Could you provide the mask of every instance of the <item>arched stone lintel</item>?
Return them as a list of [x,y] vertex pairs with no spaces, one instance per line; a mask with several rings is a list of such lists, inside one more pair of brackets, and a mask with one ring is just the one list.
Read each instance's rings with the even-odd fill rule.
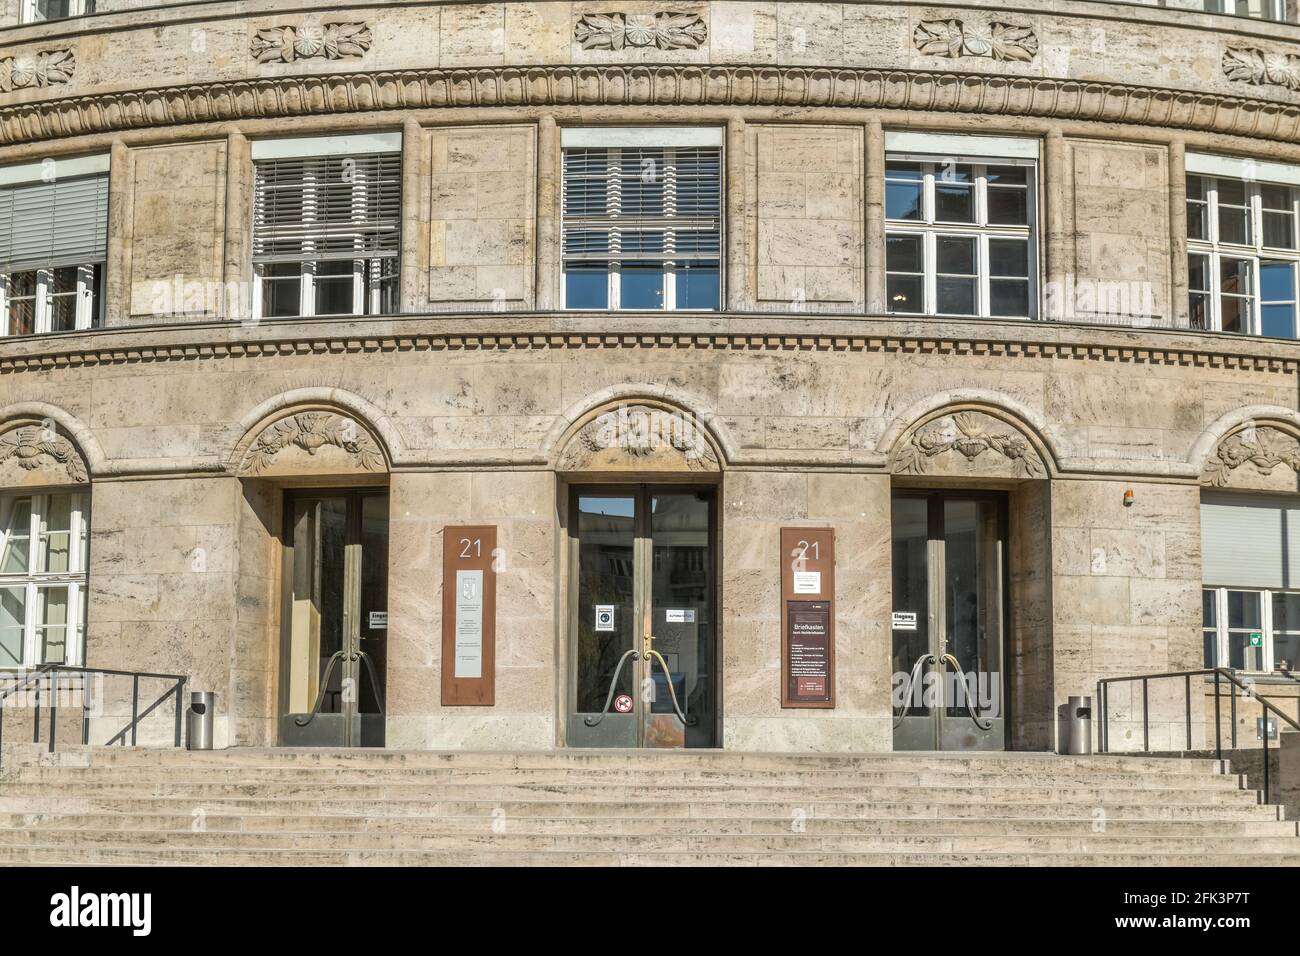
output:
[[110,471],[102,448],[93,434],[78,418],[60,407],[44,402],[23,402],[0,408],[0,474],[5,476],[4,484],[8,487],[37,484],[86,484],[94,477]]
[[[400,448],[400,441],[389,417],[368,401],[354,394],[337,388],[302,388],[281,393],[259,404],[242,418],[239,424],[240,438],[227,458],[227,472],[243,476],[316,472],[315,455],[325,449],[328,457],[320,462],[319,473],[383,473],[392,469],[395,448]],[[276,460],[284,453],[299,460],[295,465]]]

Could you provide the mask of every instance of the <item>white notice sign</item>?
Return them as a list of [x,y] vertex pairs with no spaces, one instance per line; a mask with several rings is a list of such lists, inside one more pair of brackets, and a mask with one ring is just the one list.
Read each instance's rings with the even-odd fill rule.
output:
[[369,614],[369,629],[386,629],[387,625],[387,611],[371,611]]
[[595,605],[595,617],[594,630],[597,632],[613,632],[615,629],[615,605]]
[[665,619],[667,623],[695,623],[695,609],[666,609],[666,617]]
[[821,594],[821,572],[796,571],[793,575],[793,589],[795,594]]
[[895,611],[892,615],[892,629],[897,630],[913,631],[917,630],[917,614],[914,612],[901,612]]
[[457,570],[456,575],[455,630],[455,651],[454,678],[482,678],[483,630],[483,570]]

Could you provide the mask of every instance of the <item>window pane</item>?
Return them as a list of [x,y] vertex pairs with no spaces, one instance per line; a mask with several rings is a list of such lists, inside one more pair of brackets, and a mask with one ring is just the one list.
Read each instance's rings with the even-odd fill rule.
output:
[[988,219],[989,224],[1010,225],[1027,225],[1029,220],[1028,193],[1027,189],[1003,189],[990,186],[987,191]]
[[41,663],[65,663],[67,659],[68,609],[68,586],[41,587],[38,591],[38,632],[41,644]]
[[1027,184],[1027,178],[1028,168],[1023,166],[988,166],[986,170],[986,178],[989,185],[1019,185],[1023,186]]
[[1209,308],[1209,295],[1202,293],[1192,292],[1189,297],[1190,324],[1192,328],[1205,330],[1209,328],[1210,315]]
[[1296,249],[1295,226],[1295,216],[1290,214],[1268,211],[1263,211],[1264,245],[1268,247],[1283,249]]
[[1269,304],[1261,306],[1261,329],[1260,334],[1267,337],[1288,338],[1296,338],[1295,323],[1295,306],[1291,304]]
[[1192,290],[1203,291],[1209,291],[1211,287],[1209,273],[1209,256],[1201,254],[1189,254],[1189,286]]
[[1235,180],[1221,179],[1217,181],[1219,206],[1218,214],[1219,234],[1219,241],[1227,243],[1248,244],[1252,241],[1249,226],[1249,213],[1245,183]]
[[1204,667],[1217,667],[1217,633],[1213,631],[1203,631],[1203,640],[1204,646],[1203,655]]
[[[962,183],[957,177],[952,181],[940,181],[941,171],[936,169],[935,194],[935,219],[940,222],[971,223],[975,222],[974,211],[974,185],[968,182]],[[961,170],[966,167],[956,167]]]
[[941,276],[937,280],[937,310],[940,314],[963,315],[975,315],[975,278],[957,278]]
[[1252,262],[1249,260],[1224,257],[1220,259],[1220,289],[1223,293],[1238,295],[1248,295],[1253,292],[1252,271]]
[[1029,285],[1027,280],[999,279],[990,279],[990,314],[1005,317],[1029,317]]
[[899,183],[886,181],[886,218],[896,220],[920,220],[922,216],[921,200],[922,188],[920,183]]
[[1232,632],[1228,634],[1229,650],[1229,667],[1253,671],[1263,670],[1263,646],[1254,646],[1251,642],[1251,637],[1250,633]]
[[1272,669],[1285,669],[1289,671],[1294,669],[1300,659],[1300,633],[1290,634],[1274,634],[1273,645],[1274,660],[1272,665]]
[[301,315],[301,265],[297,263],[276,263],[262,266],[261,294],[262,298],[262,315],[269,317],[292,317]]
[[46,513],[42,517],[42,532],[44,551],[44,562],[43,571],[49,573],[67,573],[70,569],[70,554],[72,502],[72,496],[67,494],[52,494],[47,499]]
[[1294,274],[1294,263],[1287,261],[1265,259],[1260,262],[1260,291],[1262,301],[1293,301],[1295,297]]
[[398,261],[394,256],[367,261],[364,275],[366,282],[363,308],[371,314],[384,315],[392,315],[398,313]]
[[6,518],[5,527],[5,541],[3,555],[0,559],[0,573],[11,574],[27,573],[29,565],[31,498],[9,498],[4,501]]
[[922,241],[920,236],[906,236],[890,235],[887,239],[886,259],[887,271],[892,272],[922,272]]
[[570,265],[565,270],[565,283],[566,307],[572,309],[601,309],[608,308],[608,276],[606,264]]
[[1217,179],[1218,198],[1220,205],[1230,204],[1236,206],[1245,206],[1248,202],[1248,193],[1246,183],[1242,180],[1223,178]]
[[356,263],[352,260],[328,260],[315,263],[314,291],[316,315],[346,315],[355,313]]
[[1208,628],[1215,628],[1217,625],[1217,592],[1212,589],[1203,589],[1203,627]]
[[1272,594],[1272,604],[1273,626],[1275,631],[1300,631],[1300,592],[1281,592]]
[[1264,183],[1260,185],[1261,206],[1266,210],[1273,210],[1288,213],[1293,212],[1293,199],[1291,187],[1277,184]]
[[1251,304],[1249,299],[1237,297],[1223,296],[1220,301],[1221,321],[1221,330],[1227,332],[1245,334],[1249,331]]
[[675,269],[676,307],[680,309],[717,309],[719,305],[719,269],[716,263],[680,263]]
[[23,662],[23,644],[25,621],[26,588],[22,586],[0,588],[0,667],[22,666]]
[[62,267],[51,271],[51,331],[73,331],[76,326],[78,275],[78,267]]
[[919,182],[923,181],[923,171],[920,163],[899,162],[889,161],[886,165],[886,178],[893,180]]
[[941,236],[936,238],[936,271],[940,274],[948,274],[971,275],[975,273],[976,248],[974,238]]
[[1029,277],[1028,245],[1026,241],[1011,239],[989,239],[989,270],[991,276],[1004,276]]
[[888,311],[902,313],[921,313],[923,309],[922,277],[918,276],[905,276],[889,275],[887,281]]
[[1260,592],[1228,591],[1228,627],[1233,628],[1259,628],[1261,624],[1260,603]]
[[35,330],[35,299],[37,287],[37,273],[32,271],[9,274],[6,291],[7,303],[7,334],[12,335],[32,334]]
[[663,295],[663,266],[657,263],[652,265],[642,264],[624,264],[621,271],[620,284],[620,305],[621,309],[640,310],[658,310],[664,308]]

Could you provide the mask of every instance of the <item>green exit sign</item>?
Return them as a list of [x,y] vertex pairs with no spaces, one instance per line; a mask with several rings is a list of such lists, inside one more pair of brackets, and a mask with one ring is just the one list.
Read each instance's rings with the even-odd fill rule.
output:
[[1252,633],[1250,636],[1250,646],[1255,647],[1262,647],[1262,633]]

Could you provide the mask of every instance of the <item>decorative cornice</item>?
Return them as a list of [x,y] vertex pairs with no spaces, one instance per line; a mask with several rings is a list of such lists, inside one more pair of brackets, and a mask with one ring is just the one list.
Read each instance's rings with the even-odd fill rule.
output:
[[628,48],[644,48],[664,50],[681,49],[698,50],[708,38],[708,28],[702,17],[694,14],[668,11],[655,13],[618,13],[582,14],[575,23],[574,37],[583,49],[619,51]]
[[962,57],[981,57],[1001,61],[1031,62],[1038,53],[1039,41],[1032,27],[994,19],[989,21],[950,19],[946,20],[921,20],[913,32],[913,40],[917,50],[923,54],[956,59]]
[[1258,48],[1226,48],[1222,58],[1222,70],[1228,79],[1256,86],[1277,86],[1290,90],[1300,90],[1300,56],[1269,52]]
[[14,462],[24,471],[31,471],[50,466],[61,468],[72,482],[81,483],[88,481],[87,470],[79,452],[66,438],[49,429],[34,425],[26,425],[0,434],[0,464]]
[[75,71],[76,61],[74,50],[66,49],[42,51],[35,54],[15,57],[11,56],[0,58],[0,92],[11,92],[17,90],[63,85],[69,83]]
[[232,341],[210,340],[163,344],[108,344],[96,348],[93,338],[130,332],[125,328],[92,333],[85,347],[58,349],[64,342],[50,342],[43,351],[31,354],[4,354],[7,348],[0,344],[0,375],[103,365],[203,361],[230,358],[261,358],[425,352],[654,349],[790,352],[858,352],[1065,360],[1150,366],[1174,366],[1294,375],[1300,372],[1300,348],[1293,357],[1228,353],[1182,346],[1152,347],[1032,340],[1016,341],[935,335],[863,333],[832,334],[548,332],[401,333],[387,330],[373,334],[318,335]]
[[592,65],[459,69],[261,78],[142,91],[101,93],[0,107],[0,145],[176,124],[389,110],[506,106],[633,105],[687,105],[870,108],[1036,117],[1144,125],[1293,142],[1300,139],[1300,104],[1215,94],[1098,82],[960,73],[783,67],[667,65]]
[[257,475],[268,469],[278,455],[290,448],[299,448],[314,457],[322,447],[336,447],[351,457],[360,469],[368,471],[384,470],[384,457],[374,442],[354,421],[330,412],[318,411],[300,413],[278,421],[261,432],[248,451],[240,473]]
[[299,59],[318,59],[336,60],[348,57],[361,57],[371,47],[372,37],[369,25],[363,22],[331,22],[321,25],[311,24],[296,26],[289,25],[260,29],[255,33],[250,45],[251,56],[259,63],[291,63]]

